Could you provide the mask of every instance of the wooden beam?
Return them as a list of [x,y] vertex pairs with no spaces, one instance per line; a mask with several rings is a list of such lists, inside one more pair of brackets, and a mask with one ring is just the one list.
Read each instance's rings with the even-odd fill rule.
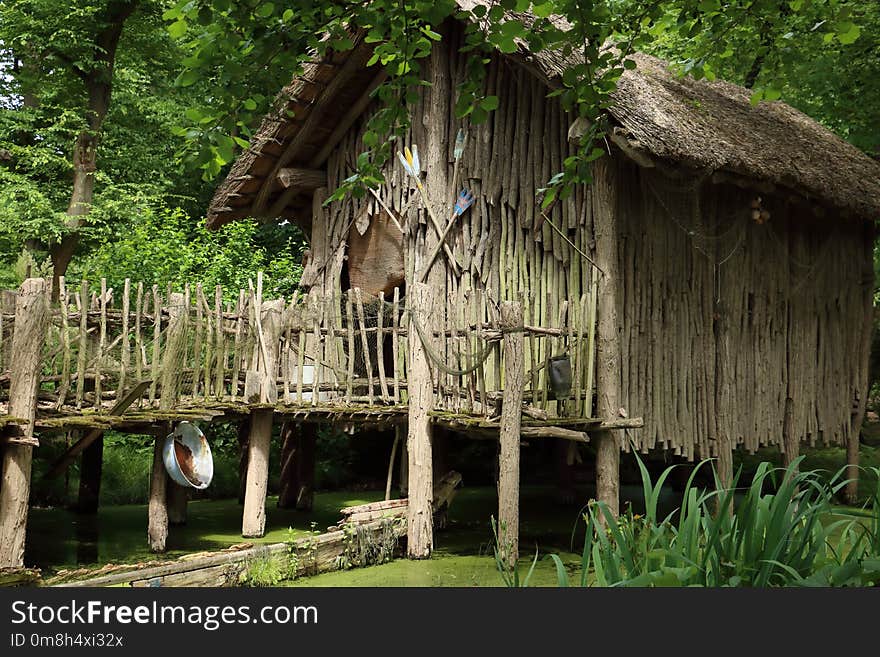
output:
[[276,162],[269,176],[264,179],[253,206],[253,214],[260,217],[266,208],[268,199],[277,176],[281,168],[292,162],[306,142],[313,138],[314,131],[326,118],[327,109],[339,91],[349,84],[356,75],[362,71],[363,63],[362,55],[364,47],[355,47],[343,65],[322,91],[316,102],[311,107],[307,118],[288,144]]
[[[31,438],[33,434],[42,352],[49,323],[49,283],[45,279],[29,278],[23,282],[16,300],[15,311],[15,326],[12,343],[11,378],[8,409],[9,416],[28,418],[24,438]],[[2,482],[0,486],[0,567],[23,567],[31,477],[32,445],[10,443],[3,446],[2,463]]]
[[284,188],[296,187],[303,191],[310,191],[327,185],[327,175],[325,170],[290,167],[286,167],[279,170],[277,178]]
[[[91,431],[69,448],[53,465],[49,472],[45,475],[45,479],[50,479],[58,476],[72,464],[78,455],[83,452],[86,448],[103,435],[104,429],[96,429]],[[140,382],[133,388],[128,393],[124,398],[116,402],[107,414],[111,416],[120,416],[140,397],[150,384],[152,380],[145,380]]]
[[387,74],[384,69],[375,76],[365,91],[349,109],[338,123],[320,151],[309,161],[308,166],[312,168],[316,168],[324,164],[333,150],[373,100],[372,95],[375,91],[387,78]]

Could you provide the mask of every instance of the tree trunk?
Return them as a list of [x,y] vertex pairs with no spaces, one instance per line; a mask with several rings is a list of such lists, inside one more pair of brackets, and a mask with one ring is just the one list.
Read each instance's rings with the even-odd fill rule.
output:
[[[27,419],[28,423],[23,428],[23,434],[17,438],[27,440],[33,437],[37,395],[40,373],[40,359],[49,322],[48,291],[46,281],[42,279],[26,279],[22,285],[16,301],[15,330],[12,341],[12,353],[16,355],[11,364],[11,376],[9,394],[8,414],[15,417]],[[0,567],[23,567],[30,488],[33,445],[8,443],[3,447],[2,460],[2,483],[0,487]]]
[[102,435],[84,450],[81,459],[78,503],[75,510],[81,514],[94,514],[98,511],[102,471],[104,439]]
[[50,246],[50,255],[53,267],[52,297],[55,301],[58,296],[58,277],[65,275],[79,241],[79,231],[85,218],[90,212],[94,194],[97,153],[101,130],[110,105],[116,52],[125,22],[139,4],[139,0],[129,0],[122,2],[110,3],[106,15],[97,19],[105,21],[94,40],[94,54],[92,66],[87,70],[80,68],[78,63],[71,63],[72,71],[79,76],[83,82],[88,100],[84,118],[87,128],[78,135],[72,152],[73,174],[73,185],[67,211],[66,227],[68,231],[60,241]]

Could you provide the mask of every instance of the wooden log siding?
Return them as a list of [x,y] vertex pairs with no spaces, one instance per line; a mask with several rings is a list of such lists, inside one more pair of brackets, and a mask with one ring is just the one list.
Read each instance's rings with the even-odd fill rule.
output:
[[[755,194],[732,186],[704,185],[691,192],[692,182],[671,179],[628,163],[618,163],[620,232],[619,249],[620,268],[628,273],[622,282],[622,405],[633,415],[644,416],[645,428],[629,432],[639,450],[664,448],[687,457],[716,456],[716,436],[723,430],[734,445],[752,452],[765,445],[782,447],[787,396],[792,398],[791,432],[799,441],[844,444],[849,435],[854,396],[865,387],[860,377],[864,349],[860,345],[863,328],[856,320],[870,311],[862,287],[865,253],[862,228],[832,219],[816,220],[811,209],[765,195],[763,206],[772,214],[768,223],[758,224],[750,219],[750,204]],[[716,307],[724,315],[726,346],[721,380],[716,380],[716,341],[712,330]]]
[[[429,283],[439,299],[446,298],[449,311],[436,319],[440,325],[458,329],[460,311],[468,323],[498,323],[497,304],[503,301],[523,301],[531,326],[559,326],[560,309],[566,308],[564,330],[571,328],[572,339],[530,341],[526,354],[527,393],[538,395],[548,386],[543,362],[557,350],[572,352],[575,337],[586,344],[588,327],[569,324],[580,320],[582,296],[591,299],[594,269],[546,224],[535,232],[541,206],[534,195],[575,150],[566,140],[570,121],[556,99],[546,99],[547,88],[525,71],[507,62],[493,60],[488,67],[487,92],[499,95],[500,105],[486,123],[473,127],[467,119],[456,119],[452,103],[433,102],[428,90],[421,90],[422,98],[411,114],[416,119],[395,148],[400,150],[415,143],[421,151],[424,183],[428,190],[446,189],[438,198],[429,191],[440,223],[447,222],[459,189],[468,188],[477,199],[471,208],[454,223],[446,239],[463,271],[453,274],[443,253],[438,256],[430,272],[442,275]],[[384,205],[391,209],[410,235],[409,250],[418,245],[420,253],[404,264],[408,282],[420,275],[422,261],[433,249],[425,247],[425,238],[436,239],[415,186],[394,156],[384,167],[385,183],[376,189],[382,205],[370,194],[361,199],[346,198],[332,203],[325,210],[326,227],[313,227],[313,245],[329,233],[338,236],[320,248],[327,254],[318,266],[334,272],[331,278],[337,282],[336,256],[345,252],[348,229],[361,215],[378,216]],[[440,376],[443,403],[458,407],[480,397],[480,390],[501,390],[502,355],[499,342],[484,364],[471,377]],[[590,251],[588,190],[580,189],[548,212],[549,220],[586,253]],[[350,164],[360,151],[368,115],[377,108],[375,104],[353,126],[327,160],[329,190],[351,175]],[[465,368],[467,355],[478,352],[484,343],[459,339],[448,340],[441,353],[454,369]],[[455,53],[460,34],[452,32],[449,43],[448,70],[453,88],[464,80],[464,56]],[[429,136],[436,132],[444,150],[440,158],[446,170],[438,171]],[[459,129],[466,134],[464,153],[456,165],[453,150]],[[578,361],[581,389],[588,380],[587,369],[593,358],[585,356]],[[543,404],[555,413],[555,401],[544,396]],[[591,402],[578,405],[582,413],[592,408]],[[492,413],[477,402],[473,408]]]

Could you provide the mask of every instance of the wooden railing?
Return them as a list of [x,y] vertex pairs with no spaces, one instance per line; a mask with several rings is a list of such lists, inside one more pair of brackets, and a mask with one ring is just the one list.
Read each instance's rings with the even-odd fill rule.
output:
[[[402,292],[396,288],[388,298],[368,297],[356,289],[328,295],[294,293],[290,298],[265,299],[261,275],[249,288],[234,291],[189,284],[178,291],[126,280],[122,291],[108,289],[106,282],[70,284],[61,279],[59,300],[51,306],[51,321],[43,352],[38,411],[65,416],[108,411],[143,381],[132,408],[212,407],[233,404],[320,407],[377,407],[407,404],[407,341],[426,337],[410,331],[412,324]],[[504,371],[497,305],[483,292],[461,294],[446,303],[442,329],[432,331],[431,348],[436,410],[493,417],[499,413]],[[533,412],[554,415],[559,409],[548,387],[546,360],[554,354],[568,353],[572,367],[572,395],[565,408],[565,415],[587,417],[592,411],[595,296],[562,302],[553,326],[532,326],[527,309],[536,305],[534,297],[523,293],[525,361],[525,403]],[[7,296],[0,315],[0,405],[7,399],[15,314]]]

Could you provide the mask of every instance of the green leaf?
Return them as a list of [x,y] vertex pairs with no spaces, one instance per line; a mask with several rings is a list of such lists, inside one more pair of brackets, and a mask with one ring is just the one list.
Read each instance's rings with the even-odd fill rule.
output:
[[861,30],[859,26],[849,21],[844,21],[836,25],[837,37],[841,44],[846,45],[854,43],[859,37],[861,33]]
[[488,96],[484,98],[480,101],[480,106],[488,112],[493,111],[497,109],[499,105],[499,100],[498,96]]
[[532,13],[539,18],[545,18],[551,15],[553,8],[554,2],[543,2],[545,3],[535,4],[532,9]]
[[283,12],[282,16],[282,20],[285,22],[290,22],[294,15],[294,11],[292,9],[288,8]]
[[779,89],[768,88],[764,90],[764,100],[768,101],[772,101],[777,100],[781,97],[782,93]]
[[193,84],[199,79],[199,74],[198,70],[192,69],[187,69],[179,75],[175,82],[176,86],[183,87],[191,86]]
[[270,16],[274,13],[274,3],[268,2],[258,6],[254,13],[257,17],[266,18]]
[[186,33],[188,25],[185,19],[182,18],[169,25],[167,29],[170,36],[176,39],[180,38]]
[[243,101],[243,106],[246,110],[251,111],[255,110],[257,107],[256,101],[252,98],[248,98]]
[[751,95],[749,101],[752,106],[757,106],[764,97],[764,90],[758,90]]

